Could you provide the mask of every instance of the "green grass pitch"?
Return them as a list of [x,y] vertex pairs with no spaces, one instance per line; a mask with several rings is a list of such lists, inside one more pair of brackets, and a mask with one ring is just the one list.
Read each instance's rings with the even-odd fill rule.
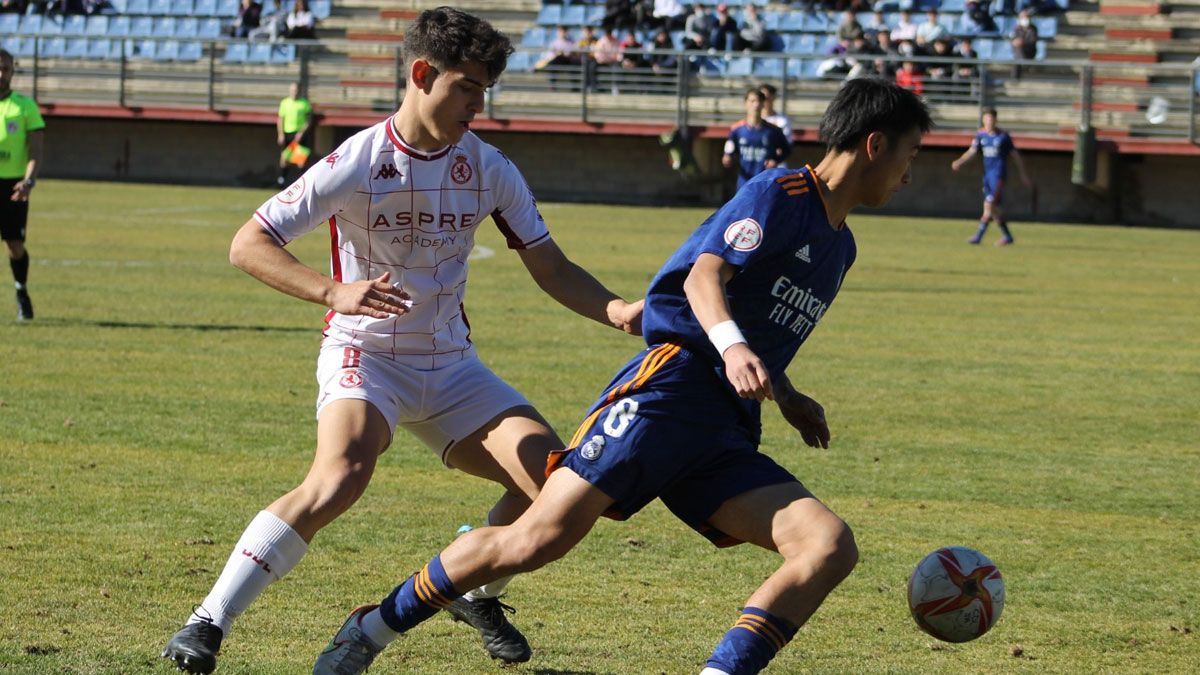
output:
[[[1200,664],[1200,232],[1015,223],[1015,247],[966,246],[973,222],[852,215],[860,254],[841,294],[789,371],[795,383],[826,406],[834,438],[830,450],[809,450],[768,407],[763,446],[852,525],[862,553],[861,565],[771,665],[774,673],[1194,673]],[[10,290],[0,302],[0,673],[169,673],[157,652],[214,580],[241,531],[256,512],[303,478],[314,442],[313,372],[323,310],[272,291],[227,264],[227,241],[269,192],[46,180],[35,193],[29,233],[36,321],[17,325]],[[776,567],[775,556],[746,546],[718,552],[655,504],[626,523],[603,522],[567,559],[513,582],[508,599],[537,653],[518,673],[696,673],[753,588]],[[402,433],[382,459],[372,486],[354,509],[319,535],[304,562],[249,609],[227,639],[218,673],[305,673],[349,609],[377,599],[441,548],[462,523],[479,524],[498,491],[483,481],[441,468],[434,455]],[[473,261],[466,308],[484,361],[529,396],[561,433],[568,437],[595,394],[642,343],[572,315],[540,293],[489,222],[477,239],[497,255]],[[640,296],[659,264],[708,211],[546,204],[543,213],[567,253],[628,298]],[[908,618],[903,589],[912,566],[929,551],[951,543],[978,548],[997,562],[1007,581],[1008,603],[995,630],[971,644],[936,645]],[[471,630],[439,616],[388,648],[371,673],[495,673]],[[294,251],[317,269],[327,270],[328,236],[319,231],[294,243]]]

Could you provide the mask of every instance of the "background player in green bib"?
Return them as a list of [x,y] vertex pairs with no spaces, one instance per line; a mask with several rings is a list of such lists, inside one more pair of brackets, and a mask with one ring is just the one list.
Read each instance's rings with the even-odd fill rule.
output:
[[15,282],[18,307],[18,320],[30,320],[34,317],[32,304],[26,287],[29,264],[29,256],[24,244],[30,194],[36,182],[36,175],[42,158],[44,121],[34,100],[11,91],[11,82],[15,69],[14,56],[6,50],[0,50],[0,175],[0,236],[6,245]]
[[278,187],[286,186],[290,154],[284,151],[293,141],[311,150],[311,133],[312,107],[310,102],[300,94],[300,84],[295,82],[290,85],[289,96],[280,101],[277,120],[277,143],[280,147]]

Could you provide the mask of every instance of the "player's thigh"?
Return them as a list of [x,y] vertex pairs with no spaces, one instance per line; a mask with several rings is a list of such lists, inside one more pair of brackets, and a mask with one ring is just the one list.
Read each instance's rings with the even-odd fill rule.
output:
[[722,504],[709,520],[714,527],[733,537],[788,556],[793,552],[814,542],[840,537],[846,527],[844,522],[799,482],[788,482],[758,488],[729,499]]
[[547,457],[551,451],[563,449],[564,444],[543,417],[531,405],[520,405],[508,409],[496,415],[480,428],[452,445],[446,454],[445,461],[448,466],[502,484],[510,491],[526,495],[531,500],[536,497],[544,482]]
[[369,478],[379,456],[387,449],[392,437],[391,427],[382,413],[371,402],[361,399],[347,398],[333,401],[324,406],[318,419],[317,445],[309,480],[335,479],[350,475],[356,475]]
[[510,528],[514,541],[525,542],[536,549],[546,558],[555,559],[564,555],[588,534],[598,520],[613,503],[612,499],[598,488],[568,468],[560,468],[552,473],[546,482],[544,490],[533,503]]

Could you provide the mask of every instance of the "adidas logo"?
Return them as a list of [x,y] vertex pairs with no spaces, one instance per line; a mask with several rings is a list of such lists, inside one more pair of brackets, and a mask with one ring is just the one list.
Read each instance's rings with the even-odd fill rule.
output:
[[795,257],[800,260],[807,263],[811,263],[810,252],[810,245],[806,245],[799,249],[795,253]]

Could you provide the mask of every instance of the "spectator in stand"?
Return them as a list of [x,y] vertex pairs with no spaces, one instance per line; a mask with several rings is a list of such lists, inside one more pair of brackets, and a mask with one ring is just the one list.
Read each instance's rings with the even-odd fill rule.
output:
[[[890,32],[882,31],[876,35],[876,49],[879,57],[895,57],[899,55],[895,44],[892,40]],[[893,79],[896,69],[896,62],[882,58],[876,58],[875,63],[875,72],[885,78]]]
[[766,28],[765,24],[759,14],[757,6],[753,4],[747,4],[744,10],[741,25],[734,46],[735,50],[764,51],[769,49],[770,35]]
[[559,25],[556,29],[556,36],[547,46],[546,50],[535,64],[535,69],[540,70],[549,66],[567,66],[579,63],[579,58],[575,51],[575,44],[570,38],[569,32],[566,26]]
[[732,50],[738,33],[737,23],[732,16],[726,3],[719,3],[717,7],[717,12],[715,20],[715,26],[711,32],[710,44],[716,49],[728,51]]
[[816,67],[816,75],[821,78],[830,77],[840,78],[848,74],[851,68],[845,57],[850,47],[849,43],[842,41],[838,41],[825,52],[827,57]]
[[[979,73],[976,64],[966,63],[962,63],[957,65],[953,76],[955,80],[965,81],[969,80],[974,81]],[[967,37],[963,37],[959,41],[955,48],[955,55],[961,58],[974,60],[979,58],[973,47],[971,38]]]
[[924,90],[924,79],[917,67],[916,63],[910,60],[907,60],[902,63],[901,69],[896,72],[895,79],[896,83],[901,86],[912,91],[919,96],[923,94]]
[[865,33],[863,26],[858,22],[856,14],[851,11],[846,11],[843,15],[842,19],[837,28],[836,35],[839,41],[843,41],[848,45],[852,43],[855,39],[863,37]]
[[[792,145],[792,128],[788,116],[775,108],[775,103],[777,99],[777,88],[769,83],[764,83],[758,86],[763,98],[762,116],[764,120],[780,129],[787,143],[787,152],[790,156]],[[777,166],[784,167],[785,163],[781,160]]]
[[237,38],[245,38],[249,36],[250,32],[259,27],[261,19],[262,8],[261,4],[252,0],[242,0],[237,16],[233,21],[230,27],[230,36]]
[[763,95],[757,88],[750,88],[744,98],[746,113],[744,119],[733,125],[725,145],[722,163],[725,168],[734,168],[736,163],[738,177],[737,188],[739,189],[749,180],[764,170],[773,168],[786,159],[790,150],[790,146],[779,128],[767,122],[762,117],[763,105]]
[[643,47],[642,43],[637,39],[635,31],[631,30],[626,32],[625,36],[620,43],[621,57],[621,66],[625,69],[631,69],[645,67],[647,64],[645,57],[640,52]]
[[[925,68],[926,74],[928,80],[948,80],[952,79],[954,66],[952,63],[939,61],[928,63]],[[955,57],[948,39],[944,38],[934,41],[929,55],[941,59],[949,59]]]
[[1011,42],[1013,50],[1013,56],[1018,62],[1013,67],[1012,73],[1014,78],[1018,78],[1022,75],[1020,61],[1034,59],[1036,55],[1039,36],[1036,26],[1032,24],[1031,18],[1028,10],[1022,10],[1018,16],[1018,22],[1012,33]]
[[678,57],[674,52],[676,51],[669,34],[665,29],[658,29],[649,48],[650,53],[648,59],[651,67],[656,74],[673,74],[678,66]]
[[282,0],[273,0],[273,7],[269,13],[263,15],[260,19],[260,26],[249,33],[248,38],[253,40],[266,39],[275,42],[287,33],[287,26],[288,12],[284,9]]
[[681,0],[655,0],[654,7],[653,16],[658,25],[669,31],[679,30],[683,28],[686,18],[686,12]]
[[891,30],[891,37],[894,42],[899,43],[905,40],[915,41],[917,36],[917,25],[911,22],[911,13],[906,10],[900,12],[897,26]]
[[25,4],[26,0],[0,0],[0,13],[22,13],[25,9]]
[[710,41],[716,24],[716,19],[701,3],[694,3],[692,7],[692,12],[685,21],[683,43],[684,49],[709,49],[712,45]]
[[960,19],[961,32],[970,35],[976,35],[986,33],[994,33],[998,31],[998,27],[989,12],[990,3],[980,0],[968,0],[964,7],[964,11]]
[[287,16],[287,30],[286,37],[290,39],[316,39],[315,28],[316,20],[309,8],[307,0],[296,0],[292,10]]
[[934,42],[943,39],[949,39],[949,31],[939,21],[939,12],[935,9],[930,9],[927,13],[927,20],[917,28],[917,38],[918,44],[924,44],[931,50]]
[[869,38],[877,42],[877,37],[880,32],[890,32],[890,28],[887,23],[883,11],[874,11],[870,24],[864,27],[864,31]]
[[877,47],[864,36],[859,36],[853,39],[847,53],[847,64],[851,67],[846,76],[848,80],[873,74],[875,57],[879,53]]
[[[612,30],[610,29],[604,31],[599,39],[591,46],[591,59],[596,65],[596,77],[591,83],[594,87],[597,83],[602,75],[606,80],[611,80],[609,71],[621,61],[621,55],[620,44]],[[617,93],[615,83],[611,83],[613,93]],[[599,73],[599,69],[604,69],[604,74]]]
[[[1019,10],[1028,10],[1031,15],[1037,15],[1057,13],[1063,11],[1063,8],[1053,0],[1020,0],[1019,5]],[[1012,10],[1009,10],[1010,15]]]
[[632,0],[605,0],[605,14],[601,24],[602,29],[623,30],[632,30],[636,25],[636,18]]

